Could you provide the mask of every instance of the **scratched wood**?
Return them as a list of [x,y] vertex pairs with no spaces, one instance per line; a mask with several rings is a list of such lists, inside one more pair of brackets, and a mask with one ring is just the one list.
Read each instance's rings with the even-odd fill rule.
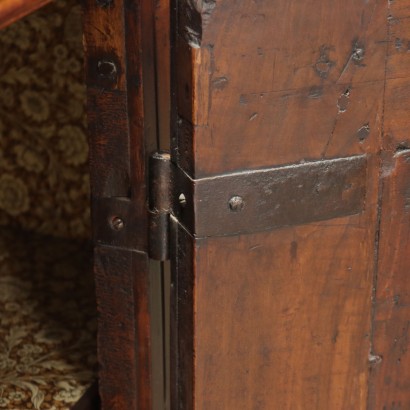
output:
[[399,2],[389,2],[388,17],[389,44],[386,62],[386,77],[383,150],[381,208],[381,220],[379,236],[377,278],[375,282],[373,340],[371,352],[372,358],[369,401],[369,408],[390,410],[410,408],[409,359],[407,352],[409,348],[408,332],[409,322],[408,301],[410,285],[408,274],[410,268],[409,247],[409,229],[408,206],[410,169],[409,164],[409,142],[407,113],[410,108],[410,57],[408,52],[410,45],[410,33],[408,25],[410,14],[410,0]]
[[[179,2],[179,21],[176,51],[178,113],[181,118],[178,147],[180,155],[195,155],[195,175],[199,176],[239,169],[268,166],[304,160],[373,151],[377,146],[381,121],[380,110],[384,86],[387,27],[387,11],[385,1],[371,0],[363,4],[353,0],[346,1],[312,0],[297,3],[282,1],[276,2],[247,0],[242,2],[226,1]],[[185,132],[185,128],[193,126],[193,130]]]
[[410,357],[408,353],[409,348],[410,282],[409,272],[410,264],[410,243],[409,239],[410,231],[409,215],[410,193],[410,152],[406,150],[398,153],[384,164],[383,175],[383,187],[379,250],[379,258],[375,296],[373,342],[371,354],[372,359],[370,393],[370,409],[410,409]]
[[389,44],[386,68],[386,94],[384,136],[384,149],[393,153],[398,148],[400,149],[410,147],[410,139],[408,131],[408,122],[406,117],[410,107],[410,98],[408,97],[410,90],[410,52],[410,28],[408,22],[410,15],[410,1],[407,0],[398,2],[389,2]]
[[375,266],[375,240],[378,223],[378,192],[384,109],[385,81],[388,76],[386,58],[389,46],[389,12],[387,3],[379,0],[357,1],[310,0],[299,2],[259,0],[194,1],[180,0],[177,4],[172,85],[174,89],[173,159],[193,177],[202,177],[240,170],[363,154],[368,156],[365,209],[356,215],[262,233],[220,238],[193,239],[180,232],[180,247],[174,275],[173,402],[174,409],[366,409],[368,405],[371,339],[371,305]]

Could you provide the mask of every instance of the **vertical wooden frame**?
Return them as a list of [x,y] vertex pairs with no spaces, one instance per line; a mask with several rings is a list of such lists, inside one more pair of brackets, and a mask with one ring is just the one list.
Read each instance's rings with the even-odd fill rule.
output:
[[[98,350],[100,369],[100,393],[103,409],[124,410],[150,410],[152,406],[151,355],[151,315],[149,301],[149,261],[147,253],[147,159],[157,147],[156,124],[154,37],[154,23],[153,2],[149,0],[88,0],[85,5],[84,32],[86,79],[88,90],[88,109],[93,226],[95,249],[95,272],[98,309],[99,313]],[[120,228],[116,228],[112,223],[114,217],[119,218]]]

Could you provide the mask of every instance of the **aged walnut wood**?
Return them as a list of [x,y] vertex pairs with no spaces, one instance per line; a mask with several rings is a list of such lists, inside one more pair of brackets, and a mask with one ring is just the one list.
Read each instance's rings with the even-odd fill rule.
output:
[[410,33],[408,23],[410,15],[410,0],[399,2],[389,2],[388,15],[388,51],[386,61],[386,79],[383,148],[383,162],[381,176],[382,189],[380,197],[381,219],[378,247],[378,259],[377,276],[375,281],[373,339],[371,351],[372,359],[369,399],[369,409],[404,409],[410,407],[409,364],[408,350],[409,346],[408,331],[408,302],[409,284],[408,273],[410,268],[409,247],[409,229],[408,206],[410,172],[409,163],[409,124],[407,114],[410,108],[410,56],[408,52]]
[[336,215],[325,221],[278,229],[262,233],[219,238],[195,239],[177,226],[176,260],[173,277],[173,409],[367,409],[369,401],[369,369],[375,365],[372,350],[371,301],[375,275],[375,242],[378,225],[380,155],[384,127],[398,124],[384,116],[390,108],[389,88],[385,86],[391,60],[386,61],[392,24],[387,3],[376,0],[366,2],[318,0],[299,2],[259,0],[195,1],[174,1],[175,53],[173,57],[173,160],[194,179],[228,172],[366,154],[368,159],[365,209],[355,215],[344,217]]
[[151,351],[151,320],[149,291],[150,285],[148,251],[147,167],[147,159],[156,148],[156,96],[155,92],[153,3],[149,1],[139,3],[132,0],[88,0],[85,5],[84,26],[86,76],[88,88],[88,108],[93,225],[95,249],[95,272],[97,287],[97,301],[100,314],[99,320],[98,353],[100,365],[100,380],[99,384],[102,409],[125,410],[148,410],[152,408]]
[[[152,405],[150,367],[147,237],[147,158],[157,146],[166,144],[169,86],[171,90],[172,159],[191,179],[220,177],[227,173],[353,157],[365,158],[367,166],[360,179],[366,193],[352,213],[339,212],[320,218],[297,219],[286,227],[274,223],[266,232],[198,238],[188,232],[175,217],[171,217],[172,313],[171,395],[173,409],[392,409],[409,407],[410,391],[406,384],[407,338],[406,303],[408,259],[407,251],[407,186],[409,141],[407,119],[410,70],[407,23],[410,1],[309,0],[302,2],[259,0],[174,0],[169,2],[88,0],[85,21],[86,68],[89,87],[90,138],[96,254],[96,276],[100,313],[99,355],[101,364],[101,395],[103,408],[123,409],[148,408]],[[204,214],[227,212],[230,206],[199,197],[201,207],[209,207]],[[172,12],[171,48],[172,52],[171,85],[167,79],[169,54],[167,13]],[[108,224],[113,216],[122,217],[125,227],[116,232]],[[306,215],[321,211],[311,203],[305,211]],[[340,183],[340,177],[329,175],[329,185]],[[289,184],[289,198],[293,198],[295,185]]]
[[155,0],[155,48],[156,70],[157,116],[159,147],[164,150],[169,150],[170,144],[170,91],[171,87],[170,80],[170,33],[170,0]]
[[0,29],[5,27],[33,12],[39,8],[51,2],[51,0],[0,0]]
[[226,1],[220,4],[213,1],[190,2],[178,1],[178,39],[176,49],[176,71],[178,111],[181,118],[178,136],[178,152],[181,157],[196,155],[195,177],[235,170],[285,164],[311,159],[374,151],[380,126],[382,97],[384,87],[387,26],[386,4],[373,0],[363,5],[353,1],[335,2],[310,0],[297,4],[287,2],[249,1],[237,3]]
[[150,385],[151,362],[150,355],[150,323],[149,304],[147,296],[149,283],[146,277],[148,270],[148,260],[146,254],[133,251],[102,246],[95,249],[95,265],[96,287],[99,317],[98,341],[100,372],[100,393],[103,409],[150,409],[152,400]]
[[408,354],[409,342],[409,315],[410,279],[409,275],[410,259],[410,243],[409,239],[410,231],[409,208],[410,198],[410,152],[407,150],[398,152],[393,158],[385,161],[383,172],[382,208],[379,249],[379,259],[375,289],[375,302],[373,340],[371,355],[372,362],[370,392],[369,396],[371,409],[406,409],[410,407],[410,358]]

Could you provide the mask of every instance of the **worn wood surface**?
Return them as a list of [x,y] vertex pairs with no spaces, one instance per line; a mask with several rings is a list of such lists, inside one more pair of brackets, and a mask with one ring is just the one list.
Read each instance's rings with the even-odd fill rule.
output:
[[182,229],[176,219],[171,219],[171,284],[170,303],[171,307],[170,316],[171,327],[170,332],[170,391],[171,409],[194,409],[193,390],[195,374],[194,365],[194,357],[192,354],[194,347],[194,312],[193,308],[194,304],[193,294],[194,270],[194,255],[195,249],[194,242],[188,233]]
[[[87,109],[89,125],[91,189],[94,239],[96,244],[95,271],[97,286],[97,300],[100,313],[98,335],[98,354],[100,366],[100,392],[102,410],[152,410],[152,391],[149,272],[147,249],[148,228],[147,201],[147,160],[150,154],[156,150],[157,142],[154,41],[154,3],[150,1],[137,2],[133,0],[87,0],[85,4],[84,23],[85,67],[88,90],[88,102]],[[122,227],[118,229],[113,228],[112,221],[119,217]]]
[[[89,87],[90,143],[94,210],[111,197],[128,198],[138,231],[137,253],[124,245],[112,247],[97,237],[96,277],[99,282],[101,387],[103,409],[150,409],[149,331],[146,249],[146,158],[157,145],[166,145],[169,90],[171,86],[172,159],[192,177],[205,177],[236,171],[357,155],[367,155],[365,207],[352,216],[336,215],[327,220],[234,237],[194,239],[178,223],[173,223],[172,323],[171,392],[173,409],[390,409],[409,407],[410,389],[405,388],[407,347],[405,315],[408,261],[406,255],[407,153],[396,153],[409,148],[407,117],[409,105],[408,17],[410,1],[309,0],[302,2],[256,0],[173,0],[171,6],[166,2],[87,0],[85,21],[86,69]],[[167,79],[169,51],[166,14],[172,13],[172,82]],[[107,223],[103,212],[95,223]]]
[[100,369],[99,374],[100,378],[99,384],[102,409],[124,410],[137,409],[151,409],[152,400],[150,387],[151,373],[150,336],[150,318],[148,294],[149,285],[148,266],[148,259],[146,254],[127,250],[100,246],[95,249],[95,271],[97,300],[99,317],[98,330],[98,353]]
[[383,141],[380,202],[381,216],[377,258],[378,262],[374,284],[373,339],[371,350],[372,363],[370,380],[369,409],[405,409],[410,407],[409,364],[408,350],[410,346],[408,335],[409,322],[408,301],[410,286],[408,275],[410,267],[409,246],[409,217],[408,213],[410,169],[409,164],[409,125],[407,114],[410,108],[410,67],[409,42],[410,34],[408,22],[410,15],[410,0],[389,3],[388,14],[388,49],[386,61],[386,79]]
[[171,108],[170,104],[171,94],[170,96],[171,88],[170,64],[171,54],[171,33],[170,25],[171,21],[170,0],[157,0],[155,3],[155,52],[156,63],[157,107],[158,141],[158,146],[163,150],[169,150],[170,146],[170,116]]
[[0,30],[24,17],[25,16],[33,12],[39,8],[51,2],[51,0],[0,0]]
[[[179,235],[184,251],[179,252],[174,280],[174,378],[173,405],[175,409],[362,409],[395,408],[399,399],[405,409],[410,390],[396,394],[391,360],[384,370],[377,370],[379,350],[393,341],[371,321],[373,289],[376,281],[378,250],[379,209],[399,206],[379,191],[379,175],[392,160],[395,150],[407,148],[408,130],[406,114],[409,102],[406,78],[409,74],[406,16],[410,10],[410,2],[312,0],[301,2],[277,1],[198,1],[176,0],[174,68],[172,82],[175,92],[174,105],[173,160],[193,177],[213,176],[226,172],[364,154],[368,157],[365,210],[359,214],[256,234],[196,240],[188,235]],[[380,230],[380,248],[389,241],[387,228]],[[393,272],[397,287],[406,286],[402,278]],[[383,374],[390,374],[390,387],[382,384]],[[400,326],[393,317],[388,325],[398,330]],[[388,389],[392,391],[375,396],[375,389]],[[387,402],[380,397],[398,397]],[[399,171],[393,171],[391,178],[399,175]]]
[[393,158],[385,161],[383,172],[382,206],[379,249],[379,258],[375,288],[375,299],[373,342],[371,352],[372,361],[369,400],[371,409],[405,409],[410,408],[410,358],[408,354],[409,344],[410,304],[410,279],[409,275],[410,261],[410,222],[409,218],[410,190],[410,152],[406,150],[398,152]]
[[372,270],[372,243],[374,231],[366,229],[370,214],[263,234],[209,241],[196,244],[195,307],[195,367],[194,409],[250,409],[254,408],[265,409],[366,409],[368,356],[370,333],[370,282]]
[[[180,117],[178,139],[174,154],[180,154],[180,165],[199,176],[235,170],[291,163],[305,160],[375,151],[380,132],[382,99],[384,87],[387,28],[387,8],[385,2],[374,0],[363,3],[352,0],[346,1],[313,0],[296,3],[246,0],[242,2],[226,1],[178,2],[178,36],[175,65],[178,69],[176,74],[178,111]],[[195,154],[195,167],[186,164]]]

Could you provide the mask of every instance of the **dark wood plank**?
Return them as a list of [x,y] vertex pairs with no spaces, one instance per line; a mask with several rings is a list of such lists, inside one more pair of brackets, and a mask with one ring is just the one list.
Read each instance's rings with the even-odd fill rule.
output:
[[[95,272],[97,284],[97,298],[100,314],[98,344],[98,354],[100,365],[100,393],[103,409],[123,410],[152,409],[151,355],[149,293],[149,267],[147,253],[147,159],[156,148],[157,139],[154,40],[154,5],[152,1],[137,2],[133,0],[87,0],[85,4],[84,25],[86,78],[88,89],[88,104],[87,108],[89,124],[91,186],[94,241],[98,244],[96,251]],[[110,224],[114,217],[122,219],[124,228],[117,231]]]
[[148,258],[146,254],[120,249],[100,246],[95,249],[95,269],[97,300],[99,316],[98,351],[100,370],[100,393],[103,409],[123,410],[142,409],[147,410],[151,408],[151,390],[150,386],[151,374],[150,339],[150,331]]
[[378,273],[375,297],[374,330],[372,350],[371,354],[373,364],[371,373],[370,394],[370,409],[410,409],[410,357],[408,353],[409,348],[410,300],[410,279],[409,275],[410,263],[410,222],[409,218],[410,190],[410,152],[406,150],[398,153],[384,169],[383,180],[382,208],[380,232]]
[[170,8],[170,0],[157,0],[155,3],[155,39],[156,61],[157,98],[158,106],[157,112],[158,116],[158,125],[159,147],[164,150],[169,150],[170,144],[170,103],[171,91],[170,60],[171,56],[170,51],[170,21],[171,17]]
[[194,242],[188,233],[180,227],[176,220],[172,220],[171,223],[171,286],[170,303],[171,307],[170,316],[170,391],[171,409],[194,409],[193,393],[195,373],[194,366],[194,330],[195,326],[194,321],[193,303],[194,289]]

